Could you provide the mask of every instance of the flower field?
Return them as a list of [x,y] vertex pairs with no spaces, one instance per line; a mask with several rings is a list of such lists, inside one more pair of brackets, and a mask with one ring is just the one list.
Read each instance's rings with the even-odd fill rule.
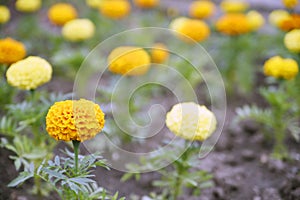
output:
[[263,1],[249,0],[68,0],[12,0],[0,2],[0,180],[0,200],[57,200],[91,200],[98,199],[125,200],[238,200],[242,199],[259,200],[300,200],[300,77],[299,73],[300,55],[300,2],[296,0]]

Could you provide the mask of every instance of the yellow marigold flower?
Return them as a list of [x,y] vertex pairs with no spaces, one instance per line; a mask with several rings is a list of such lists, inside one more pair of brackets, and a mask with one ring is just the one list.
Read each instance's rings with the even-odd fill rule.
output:
[[282,4],[283,3],[285,7],[289,8],[293,8],[297,6],[298,2],[298,0],[282,0]]
[[74,6],[70,4],[66,3],[58,3],[51,6],[48,11],[48,17],[51,23],[62,26],[63,25],[69,21],[73,20],[73,19],[77,18],[77,12]]
[[100,7],[103,0],[86,0],[86,4],[90,7],[92,8],[99,9],[99,7]]
[[253,31],[255,31],[262,27],[264,25],[265,21],[264,17],[258,12],[254,10],[250,11],[246,14],[246,16],[249,22],[250,28]]
[[220,5],[221,9],[225,12],[227,13],[238,12],[243,12],[247,10],[249,6],[249,5],[246,1],[240,0],[223,0]]
[[287,49],[292,52],[299,53],[300,51],[300,29],[295,29],[291,31],[286,34],[284,38],[284,43]]
[[10,64],[18,61],[22,59],[26,56],[26,50],[24,44],[15,40],[11,38],[0,39],[0,63],[5,64]]
[[264,63],[264,74],[268,76],[272,76],[276,78],[283,78],[289,80],[294,78],[298,73],[298,65],[296,61],[292,59],[284,59],[279,56],[275,56],[271,58]]
[[291,14],[290,16],[285,19],[283,19],[279,25],[279,28],[285,31],[289,31],[295,29],[299,29],[300,27],[300,15],[298,14]]
[[156,43],[151,49],[150,53],[151,57],[151,61],[154,63],[161,63],[165,62],[168,58],[169,56],[169,52],[167,48],[164,44],[160,43]]
[[109,69],[111,72],[123,75],[127,75],[131,76],[142,75],[146,73],[149,69],[150,65],[150,57],[146,51],[138,47],[128,46],[123,46],[115,48],[109,55],[108,58]]
[[11,65],[8,69],[6,74],[7,80],[9,84],[20,89],[28,90],[37,88],[39,86],[50,81],[52,74],[52,68],[50,64],[45,60],[39,57],[34,56],[30,56]]
[[252,30],[248,19],[247,16],[241,13],[230,13],[228,14],[227,14],[218,19],[218,20],[216,23],[216,29],[220,32],[226,35],[239,35],[247,33]]
[[156,7],[159,3],[159,0],[133,0],[134,3],[137,7],[144,8],[144,9]]
[[16,10],[17,10],[21,12],[34,12],[40,9],[40,8],[42,4],[41,0],[17,0],[15,4],[16,8]]
[[[204,40],[208,38],[210,34],[210,30],[208,26],[204,21],[195,19],[191,19],[183,17],[180,17],[175,19],[171,22],[170,27],[171,29],[179,33],[181,33],[180,34],[176,34],[178,37],[184,41],[189,42],[191,42],[190,38],[196,41],[199,42]],[[182,34],[186,36],[186,37],[184,37],[181,35]],[[185,38],[188,37],[190,37],[189,38]]]
[[273,26],[280,27],[280,25],[282,22],[290,17],[290,14],[285,10],[275,10],[271,12],[269,16],[269,21]]
[[216,9],[215,4],[213,2],[205,0],[200,0],[202,1],[197,0],[199,1],[193,1],[190,6],[189,9],[189,15],[192,17],[202,19],[208,18],[212,16],[215,13]]
[[5,6],[1,6],[0,4],[0,24],[3,24],[7,22],[10,18],[10,13],[9,9]]
[[103,0],[102,4],[101,2],[100,10],[101,14],[109,18],[116,19],[120,19],[126,17],[129,13],[131,9],[130,3],[126,0]]
[[70,141],[72,140],[81,141],[81,142],[86,140],[91,139],[97,135],[103,128],[105,123],[104,114],[101,109],[100,106],[90,101],[83,99],[78,100],[69,100],[57,102],[51,106],[46,117],[46,129],[49,135],[57,140]]
[[93,37],[95,31],[95,27],[93,23],[88,19],[75,19],[68,22],[63,26],[62,31],[62,35],[68,40],[73,42],[82,41],[90,38]]
[[166,125],[170,130],[172,132],[176,135],[185,139],[190,140],[198,140],[202,141],[205,140],[215,131],[217,123],[215,115],[209,110],[205,106],[201,106],[192,102],[188,102],[184,103],[180,103],[173,106],[170,112],[167,113],[166,118]]

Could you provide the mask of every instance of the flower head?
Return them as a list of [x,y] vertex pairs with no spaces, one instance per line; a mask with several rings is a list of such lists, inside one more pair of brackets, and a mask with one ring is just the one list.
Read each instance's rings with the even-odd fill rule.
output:
[[282,0],[282,2],[286,8],[291,8],[289,9],[296,7],[298,3],[298,0]]
[[50,80],[52,75],[52,68],[50,64],[45,60],[39,57],[34,56],[30,56],[23,60],[21,60],[11,65],[8,69],[6,74],[7,80],[9,84],[20,89],[27,90],[34,89]]
[[189,8],[189,15],[192,17],[202,19],[208,18],[212,16],[215,13],[216,9],[215,4],[213,2],[205,0],[206,1],[202,0],[201,1],[197,0],[192,2]]
[[210,34],[210,30],[208,26],[204,21],[196,19],[192,19],[183,17],[180,17],[175,19],[171,22],[170,27],[171,29],[181,34],[176,34],[178,37],[184,41],[189,42],[191,42],[190,38],[198,42],[202,41],[208,38]]
[[150,56],[151,54],[151,61],[154,63],[161,63],[165,62],[168,58],[169,57],[169,53],[167,48],[164,44],[160,43],[156,43],[156,45],[155,43],[151,49]]
[[41,0],[17,0],[15,4],[16,8],[16,10],[17,10],[21,12],[34,12],[40,9],[40,8],[42,4]]
[[51,23],[61,26],[70,21],[76,18],[77,18],[77,12],[74,6],[70,4],[66,3],[56,3],[49,8],[48,13],[48,17]]
[[156,7],[159,3],[159,0],[133,0],[133,1],[136,6],[144,9]]
[[166,118],[166,124],[170,131],[176,135],[185,139],[190,140],[198,140],[202,141],[205,140],[215,131],[217,122],[214,114],[204,106],[201,106],[192,102],[188,102],[184,103],[180,103],[173,106],[170,112],[167,113]]
[[92,8],[99,9],[99,7],[100,7],[103,0],[86,0],[86,4],[90,7]]
[[146,73],[149,69],[150,59],[150,57],[146,51],[140,48],[131,46],[122,46],[116,48],[109,54],[108,58],[109,70],[112,72],[123,75],[128,75],[132,76],[137,75],[142,75]]
[[11,38],[0,39],[0,63],[6,64],[10,64],[18,61],[24,58],[26,54],[26,50],[24,44],[15,40]]
[[249,6],[249,5],[246,1],[240,0],[223,0],[220,5],[221,9],[225,12],[228,13],[239,12],[243,12],[247,10]]
[[88,19],[75,19],[68,22],[63,26],[62,30],[62,34],[64,37],[66,39],[73,42],[82,41],[90,38],[93,37],[95,31],[95,27],[93,23]]
[[239,35],[247,33],[250,31],[251,31],[251,26],[247,17],[247,16],[241,13],[228,13],[230,14],[226,14],[220,18],[218,20],[216,23],[216,29],[220,32],[226,35]]
[[8,20],[9,22],[10,17],[10,13],[9,9],[5,6],[1,6],[0,4],[0,24],[3,24],[7,22]]
[[298,65],[296,61],[292,59],[284,59],[279,56],[274,56],[266,61],[264,64],[264,74],[268,76],[272,76],[276,78],[283,78],[289,80],[294,78],[298,73]]
[[100,106],[90,101],[83,99],[78,100],[69,100],[58,102],[51,106],[46,117],[46,129],[49,135],[57,140],[70,141],[70,140],[83,141],[90,139],[94,137],[103,129],[105,121],[104,114],[101,109]]
[[264,17],[258,12],[254,10],[250,10],[252,11],[249,11],[246,15],[247,18],[250,26],[250,29],[253,31],[255,31],[262,27],[264,25],[265,21]]
[[131,8],[130,3],[126,0],[103,0],[99,9],[100,9],[101,14],[109,18],[116,19],[120,19],[126,17],[130,12]]
[[290,18],[290,14],[285,10],[273,10],[269,15],[269,21],[273,26],[280,27],[281,23],[285,20]]
[[288,31],[295,29],[300,29],[300,15],[298,14],[292,14],[287,17],[283,19],[282,20],[279,24],[279,27],[281,30]]
[[284,43],[287,49],[292,52],[299,53],[300,51],[300,29],[295,29],[291,31],[286,34],[284,38]]

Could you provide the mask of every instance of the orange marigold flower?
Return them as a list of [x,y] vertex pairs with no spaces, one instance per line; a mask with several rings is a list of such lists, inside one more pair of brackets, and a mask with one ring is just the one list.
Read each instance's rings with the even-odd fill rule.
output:
[[131,9],[130,3],[126,0],[103,0],[103,1],[101,4],[99,9],[100,9],[101,14],[109,18],[116,19],[120,19],[126,17],[129,13]]
[[69,140],[84,141],[90,139],[94,137],[103,129],[105,121],[104,114],[101,109],[100,106],[90,101],[83,99],[78,100],[69,100],[58,102],[51,106],[46,117],[46,129],[49,135],[57,140],[71,141]]
[[290,16],[280,22],[282,23],[279,24],[279,28],[285,31],[289,31],[293,29],[299,29],[300,27],[300,15],[298,14],[291,14]]
[[202,1],[196,1],[192,2],[189,8],[189,15],[192,17],[202,19],[208,18],[212,16],[215,13],[216,9],[215,4],[213,2],[205,0],[200,0]]
[[200,42],[208,38],[210,34],[210,30],[208,26],[204,21],[196,19],[191,19],[183,17],[180,17],[175,19],[171,22],[170,27],[171,29],[181,34],[177,34],[177,36],[184,41],[189,42],[191,42],[190,38],[198,42]]
[[133,0],[133,1],[136,6],[144,9],[156,7],[159,3],[159,0]]
[[0,63],[5,64],[11,64],[20,60],[24,58],[26,54],[26,50],[24,44],[15,40],[11,38],[0,39]]
[[168,58],[169,56],[169,52],[167,48],[164,44],[160,43],[156,43],[156,45],[155,43],[151,49],[150,53],[151,57],[151,61],[154,63],[161,63],[165,62]]
[[220,32],[226,35],[239,35],[247,33],[250,31],[251,31],[251,26],[249,23],[249,21],[246,15],[241,13],[230,13],[228,14],[227,14],[218,19],[218,20],[216,23],[216,29]]
[[76,18],[77,18],[77,12],[74,6],[70,4],[66,3],[58,3],[53,5],[52,5],[48,11],[48,17],[51,23],[61,26],[70,21]]

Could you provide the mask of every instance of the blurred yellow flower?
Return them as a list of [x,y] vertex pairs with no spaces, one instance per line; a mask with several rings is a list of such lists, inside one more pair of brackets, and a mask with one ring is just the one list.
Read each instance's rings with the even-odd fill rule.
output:
[[217,20],[216,25],[216,29],[220,32],[226,35],[239,35],[247,33],[250,31],[251,31],[251,26],[248,19],[246,15],[241,13],[229,13],[227,14],[226,14]]
[[92,8],[99,9],[103,0],[86,0],[86,4],[90,7]]
[[126,0],[103,0],[102,4],[101,2],[100,10],[101,14],[109,18],[116,19],[120,19],[126,17],[130,12],[131,8],[130,3]]
[[291,31],[286,34],[284,38],[284,43],[287,49],[292,52],[299,53],[300,53],[300,29],[295,29]]
[[290,14],[285,10],[273,10],[269,15],[269,21],[273,26],[280,27],[280,25],[282,22],[290,17]]
[[24,44],[15,40],[11,38],[0,39],[0,63],[5,64],[10,64],[18,61],[22,59],[26,56],[26,50]]
[[282,4],[283,3],[285,7],[290,8],[290,9],[296,7],[298,3],[298,0],[282,0]]
[[162,63],[166,61],[169,57],[169,52],[166,46],[162,43],[156,43],[156,45],[155,43],[151,49],[150,53],[151,57],[151,61],[154,63]]
[[69,100],[57,102],[51,106],[46,117],[46,129],[49,135],[57,140],[69,141],[74,140],[79,141],[83,141],[94,138],[103,128],[105,123],[104,114],[101,109],[100,106],[90,101],[83,99],[78,100]]
[[109,70],[114,73],[125,75],[133,76],[138,75],[142,75],[146,73],[149,69],[150,65],[150,57],[146,51],[141,48],[137,47],[129,46],[122,46],[116,48],[109,54],[108,59]]
[[190,140],[197,140],[204,141],[215,131],[217,123],[215,115],[209,110],[205,106],[201,106],[192,102],[186,102],[184,103],[180,103],[173,106],[170,112],[167,113],[166,118],[166,125],[170,130],[172,132],[176,135],[185,139]]
[[253,31],[255,31],[262,27],[264,25],[265,21],[264,17],[258,12],[254,10],[249,11],[246,15],[246,16],[249,22],[250,28]]
[[10,13],[9,9],[5,6],[1,6],[0,4],[0,24],[3,24],[7,22],[10,18]]
[[282,20],[280,24],[279,23],[279,27],[281,30],[288,31],[295,29],[299,29],[300,27],[300,15],[298,14],[290,14],[292,15],[288,15],[290,16]]
[[66,39],[73,42],[82,41],[90,38],[93,37],[95,31],[95,27],[93,23],[88,19],[75,19],[68,22],[63,26],[62,30],[62,34],[64,37]]
[[246,1],[242,0],[223,0],[220,5],[220,6],[222,10],[223,11],[227,13],[238,12],[243,12],[247,10],[249,6],[249,5]]
[[175,19],[171,22],[170,27],[171,29],[177,32],[176,36],[177,36],[184,41],[188,42],[192,42],[191,38],[192,39],[198,42],[200,42],[208,38],[210,34],[210,30],[208,26],[204,21],[196,19],[192,19],[184,17],[180,17]]
[[266,61],[264,64],[264,74],[267,76],[272,76],[276,78],[283,78],[289,80],[294,78],[298,73],[298,65],[296,61],[292,59],[284,59],[279,56],[274,56]]
[[15,4],[16,8],[16,10],[17,10],[21,12],[34,12],[40,9],[40,8],[42,4],[41,0],[17,0]]
[[144,9],[156,7],[159,3],[159,0],[133,0],[134,3],[137,7],[144,8]]
[[212,16],[215,13],[216,9],[215,4],[213,2],[206,0],[197,0],[192,2],[189,8],[189,15],[192,17],[202,19],[208,18]]
[[37,88],[39,86],[50,81],[52,74],[52,68],[50,64],[45,60],[39,57],[34,56],[30,56],[25,59],[19,61],[11,65],[8,69],[6,74],[7,80],[9,84],[20,89],[28,90]]
[[77,18],[77,12],[74,6],[70,4],[66,3],[56,3],[49,8],[48,13],[48,17],[51,23],[61,26],[70,21],[76,18]]

